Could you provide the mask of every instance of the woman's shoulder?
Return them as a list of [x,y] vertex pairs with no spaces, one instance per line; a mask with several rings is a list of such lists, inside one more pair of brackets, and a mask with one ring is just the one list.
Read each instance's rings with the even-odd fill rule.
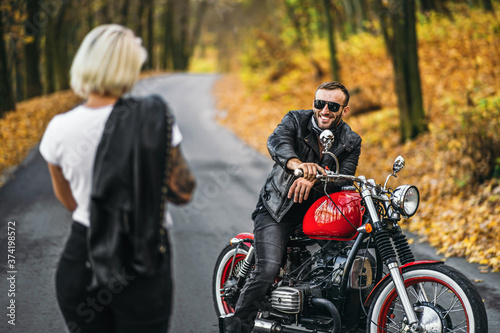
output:
[[81,106],[83,105],[79,105],[74,108],[62,113],[60,113],[54,116],[51,120],[49,124],[50,127],[62,127],[64,128],[67,123],[72,121],[73,118],[78,116],[81,112],[83,107]]

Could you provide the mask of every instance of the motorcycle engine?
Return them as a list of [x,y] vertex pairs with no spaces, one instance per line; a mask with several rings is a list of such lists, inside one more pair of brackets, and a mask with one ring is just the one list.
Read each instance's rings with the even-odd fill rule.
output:
[[[276,310],[284,313],[293,314],[301,313],[306,305],[307,301],[310,297],[324,297],[329,294],[333,286],[340,286],[343,277],[345,265],[347,261],[347,255],[343,254],[330,252],[323,255],[311,266],[307,273],[301,275],[293,286],[281,286],[272,291],[271,296],[271,306]],[[353,265],[348,277],[348,288],[353,289],[362,289],[370,287],[373,281],[372,274],[372,268],[369,260],[362,257],[358,257],[354,260]]]
[[322,297],[322,292],[320,287],[307,285],[299,285],[301,286],[289,287],[280,287],[274,290],[271,294],[271,304],[273,308],[281,312],[292,314],[296,314],[302,312],[305,302],[308,297]]

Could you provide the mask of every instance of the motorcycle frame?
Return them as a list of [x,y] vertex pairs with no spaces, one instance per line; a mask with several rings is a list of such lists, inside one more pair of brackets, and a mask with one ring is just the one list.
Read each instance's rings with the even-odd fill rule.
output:
[[[345,307],[345,301],[347,297],[349,278],[354,262],[358,255],[360,250],[364,249],[364,242],[371,236],[368,234],[359,232],[347,258],[343,272],[343,276],[339,288],[339,294],[335,300],[338,305],[338,308],[341,315],[344,315]],[[376,278],[376,284],[373,288],[368,296],[360,306],[367,308],[371,305],[374,296],[388,278],[392,278],[391,273],[384,274],[380,271],[380,278]],[[239,233],[230,241],[233,243],[237,243],[242,242],[248,246],[252,246],[254,239],[254,235],[251,233]],[[428,264],[437,264],[442,263],[442,261],[428,260],[422,260],[416,261],[401,266],[397,266],[400,274],[402,274],[403,268]],[[377,272],[382,269],[383,263],[376,246],[371,246],[369,247],[375,249],[377,266]]]

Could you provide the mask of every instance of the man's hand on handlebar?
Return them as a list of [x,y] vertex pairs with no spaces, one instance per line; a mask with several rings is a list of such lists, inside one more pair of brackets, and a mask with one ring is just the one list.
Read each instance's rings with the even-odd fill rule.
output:
[[315,163],[304,163],[299,160],[295,158],[293,158],[289,160],[287,164],[287,168],[291,170],[301,169],[303,171],[303,175],[302,177],[312,182],[316,181],[316,175],[319,173],[326,175],[326,172],[322,167]]
[[303,171],[303,176],[295,180],[290,189],[288,193],[288,199],[294,197],[294,203],[301,203],[308,198],[311,189],[316,181],[316,176],[318,173],[326,175],[326,171],[322,167],[315,163],[303,163],[297,159],[292,159],[287,162],[287,167],[292,170],[296,170],[299,169]]

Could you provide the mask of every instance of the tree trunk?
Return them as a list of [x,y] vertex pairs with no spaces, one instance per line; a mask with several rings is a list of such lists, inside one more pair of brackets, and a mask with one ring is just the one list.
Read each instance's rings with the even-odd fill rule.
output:
[[203,24],[203,20],[205,16],[206,11],[208,7],[208,4],[206,0],[202,0],[198,5],[198,8],[197,8],[195,25],[193,29],[193,33],[191,41],[189,48],[189,51],[188,56],[191,57],[194,53],[194,51],[199,41],[201,34],[201,29]]
[[174,37],[173,8],[175,4],[173,0],[168,0],[167,5],[165,12],[165,16],[164,23],[165,21],[164,30],[164,55],[163,59],[164,63],[164,68],[168,70],[173,69],[174,45]]
[[188,46],[190,45],[189,40],[189,24],[190,0],[177,0],[175,8],[179,10],[175,13],[178,15],[179,19],[178,25],[179,29],[178,34],[174,34],[174,53],[173,62],[175,70],[185,70],[188,68],[189,60],[189,55]]
[[54,50],[55,52],[54,29],[54,23],[52,17],[49,17],[45,29],[45,46],[44,50],[45,58],[45,86],[47,95],[56,91],[56,87],[55,66],[54,61],[55,57]]
[[93,4],[93,0],[87,0],[87,7],[86,18],[88,29],[88,31],[92,30],[94,28],[95,22],[95,14],[93,9],[94,5]]
[[97,18],[98,25],[111,23],[109,11],[109,6],[108,1],[104,1],[100,3],[100,7],[97,10],[96,16]]
[[3,24],[3,10],[0,10],[0,91],[3,93],[0,93],[0,119],[4,116],[7,111],[11,110],[15,110],[15,104],[10,77],[8,73],[7,64],[7,53],[4,39]]
[[69,74],[68,72],[69,68],[68,63],[69,61],[67,52],[68,52],[67,48],[68,46],[67,39],[65,35],[67,27],[65,25],[65,20],[66,12],[68,9],[68,2],[61,5],[59,13],[56,18],[53,33],[54,31],[54,55],[55,73],[57,81],[58,90],[64,90],[69,89]]
[[[396,12],[393,17],[394,51],[393,63],[395,75],[395,85],[398,98],[398,105],[400,113],[400,122],[401,140],[402,142],[410,140],[426,130],[425,118],[423,107],[420,79],[418,64],[417,41],[415,22],[415,13],[414,0],[402,1],[401,10]],[[390,0],[394,4],[397,0]]]
[[354,24],[356,32],[360,32],[365,30],[363,25],[364,17],[363,7],[362,0],[353,0],[352,3],[354,13],[353,17],[354,21]]
[[392,59],[394,59],[394,39],[390,27],[392,15],[391,11],[383,5],[382,0],[374,0],[375,13],[379,20],[386,47],[387,52]]
[[129,4],[129,0],[123,0],[121,11],[120,15],[121,17],[120,21],[123,26],[127,27],[128,26],[128,22]]
[[487,11],[493,12],[493,8],[492,1],[490,0],[484,0],[482,1],[484,9]]
[[153,69],[154,63],[154,5],[153,1],[152,1],[148,3],[147,8],[147,40],[146,47],[148,55],[148,58],[146,64],[146,68],[151,69]]
[[14,55],[14,60],[13,65],[14,63],[15,77],[15,100],[18,102],[25,100],[25,76],[24,56],[24,52],[20,52],[20,47]]
[[332,19],[331,11],[330,0],[323,0],[324,11],[326,19],[326,26],[328,37],[328,44],[330,56],[330,70],[331,80],[340,81],[339,68],[336,53],[335,32],[334,23]]
[[136,34],[143,39],[144,42],[145,38],[143,34],[143,17],[144,11],[145,5],[144,7],[143,1],[138,1],[137,8],[137,19]]
[[40,19],[40,13],[41,13],[38,0],[27,0],[26,6],[27,14],[27,19],[24,23],[25,35],[33,38],[32,42],[26,42],[24,46],[25,58],[25,67],[26,89],[26,98],[38,96],[42,94],[42,86],[40,78],[40,70],[39,66],[40,60],[40,44],[41,28],[42,24],[37,24]]
[[347,35],[352,35],[355,31],[354,24],[353,24],[355,21],[353,12],[353,7],[352,0],[343,0],[343,5],[345,13],[345,18],[344,27]]
[[436,10],[436,4],[435,0],[420,0],[420,8],[423,13],[425,13]]

